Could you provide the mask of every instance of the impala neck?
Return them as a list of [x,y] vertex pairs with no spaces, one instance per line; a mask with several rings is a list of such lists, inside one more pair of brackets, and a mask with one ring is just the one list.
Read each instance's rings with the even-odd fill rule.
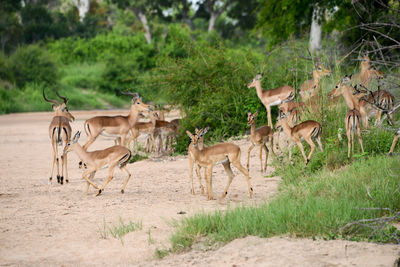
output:
[[258,80],[256,81],[255,82],[255,86],[257,94],[257,96],[261,99],[262,99],[263,91],[261,86],[261,82],[262,81]]
[[287,119],[282,119],[281,124],[283,130],[287,136],[291,137],[291,133],[292,129],[289,124],[288,125]]
[[315,69],[313,72],[313,86],[319,87],[318,86],[319,82],[321,77],[317,71]]
[[135,109],[133,105],[131,105],[130,112],[127,118],[130,125],[131,126],[133,126],[138,122],[139,118],[139,111]]
[[254,120],[251,124],[250,129],[251,130],[250,135],[252,139],[255,135],[255,123]]
[[358,100],[352,95],[351,90],[348,85],[343,85],[341,91],[344,98],[347,106],[351,109],[355,109],[359,110]]
[[72,144],[74,147],[73,146],[73,150],[83,162],[87,163],[91,162],[88,152],[84,150],[82,146],[78,143]]

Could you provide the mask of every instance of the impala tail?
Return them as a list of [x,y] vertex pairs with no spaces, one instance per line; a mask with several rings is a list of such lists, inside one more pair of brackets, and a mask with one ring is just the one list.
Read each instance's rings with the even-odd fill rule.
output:
[[118,163],[119,168],[126,166],[129,162],[129,161],[131,158],[131,151],[130,151],[124,155],[119,161],[119,165]]

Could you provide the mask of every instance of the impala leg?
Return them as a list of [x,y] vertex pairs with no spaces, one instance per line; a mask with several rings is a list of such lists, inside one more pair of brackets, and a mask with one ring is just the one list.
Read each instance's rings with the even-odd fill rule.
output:
[[117,164],[115,163],[111,165],[110,164],[108,176],[105,182],[99,190],[97,194],[95,195],[97,196],[101,194],[107,184],[113,179],[114,171],[115,168]]
[[191,184],[191,194],[194,195],[195,193],[194,189],[193,176],[193,160],[190,154],[190,151],[188,156],[189,164],[189,176]]
[[55,147],[53,143],[53,161],[52,165],[51,176],[50,175],[49,180],[51,183],[54,172],[54,168],[56,163],[57,156],[56,152],[57,154]]
[[64,176],[65,163],[65,159],[64,155],[62,155],[60,156],[61,162],[61,174],[60,181],[61,179],[61,184],[63,184]]
[[57,182],[63,184],[61,183],[60,170],[59,171],[60,164],[60,160],[58,156],[58,146],[56,142],[55,147],[56,159],[57,175]]
[[88,175],[93,173],[93,177],[96,170],[92,168],[87,170],[82,174],[82,178],[84,179],[91,185],[96,189],[99,189],[97,185],[91,180],[94,177],[90,178],[87,177]]
[[247,180],[248,187],[250,198],[252,198],[253,194],[253,189],[250,182],[249,172],[241,165],[240,160],[240,153],[238,157],[238,158],[231,162],[246,178],[246,182]]
[[[200,165],[196,164],[195,167],[196,167],[196,171],[198,178],[200,186],[200,189],[201,195],[204,195],[204,188],[201,181],[201,174],[200,167],[201,169]],[[205,175],[204,176],[205,178]]]
[[226,197],[227,193],[234,176],[230,166],[230,162],[228,161],[222,164],[228,176],[228,181],[226,186],[224,192],[221,197],[224,198]]
[[268,126],[272,128],[270,129],[273,129],[272,123],[271,112],[271,108],[268,104],[266,107],[267,111],[268,121]]
[[[93,179],[96,172],[97,171],[92,171],[94,172],[90,173],[89,178],[89,180],[92,180]],[[85,192],[87,196],[89,190],[90,184],[87,180],[86,184],[87,183],[86,189]]]
[[269,155],[269,150],[266,144],[265,143],[261,146],[264,148],[266,156],[265,160],[264,169],[263,171],[266,172],[267,168],[267,164]]
[[362,140],[361,129],[359,123],[357,126],[357,133],[359,141],[361,148],[362,153],[364,153],[363,143]]
[[262,143],[258,146],[260,146],[259,154],[260,162],[261,173],[264,171],[262,161],[262,154],[263,144]]
[[249,170],[250,158],[250,154],[255,145],[252,143],[251,144],[249,148],[248,149],[247,167],[248,172]]
[[311,138],[311,137],[310,137],[306,139],[305,137],[306,142],[310,145],[311,149],[311,150],[308,156],[306,166],[310,160],[312,155],[315,150],[315,145]]
[[292,149],[294,145],[294,143],[289,141],[289,147],[288,145],[289,153],[289,160],[292,165],[294,165],[294,162],[292,160]]
[[276,156],[275,152],[274,151],[274,138],[272,133],[269,137],[270,143],[270,148],[273,155]]
[[389,155],[392,155],[393,152],[395,147],[400,135],[397,135],[397,133],[394,137],[389,153]]
[[321,140],[321,135],[318,135],[316,139],[316,140],[321,151],[322,152],[324,152]]
[[214,199],[212,189],[212,172],[213,166],[211,165],[210,164],[207,168],[207,174],[206,178],[207,188],[207,192],[208,200],[210,200]]
[[354,130],[352,125],[351,128],[351,143],[352,151],[352,155],[354,155]]
[[304,149],[302,145],[301,141],[296,141],[296,143],[300,150],[302,154],[305,161],[306,161],[306,166],[308,163],[308,159],[305,154]]
[[65,173],[66,183],[69,183],[69,177],[67,164],[68,162],[67,158],[67,154],[64,154],[63,156],[65,169]]
[[127,174],[128,175],[124,182],[123,187],[122,185],[121,193],[123,194],[125,190],[126,186],[129,181],[131,177],[131,173],[127,170],[126,166],[122,166],[124,167],[121,167],[121,170],[125,171]]
[[346,132],[348,143],[348,158],[350,158],[351,148],[351,141],[350,128],[348,127],[351,127],[346,125],[347,127]]

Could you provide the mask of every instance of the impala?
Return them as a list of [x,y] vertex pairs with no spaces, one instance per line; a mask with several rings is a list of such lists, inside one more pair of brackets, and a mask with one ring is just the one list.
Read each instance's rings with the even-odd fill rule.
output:
[[357,92],[355,88],[350,85],[351,77],[346,75],[340,82],[336,84],[335,88],[330,91],[328,95],[329,98],[338,97],[336,96],[342,95],[348,108],[351,110],[355,109],[359,111],[361,116],[361,119],[363,123],[364,127],[368,127],[368,116],[372,108],[372,107],[368,102],[364,101],[360,101],[360,97],[364,97],[364,94]]
[[310,97],[315,96],[317,95],[320,87],[319,83],[321,78],[324,76],[329,76],[331,75],[331,71],[320,64],[315,67],[315,68],[313,72],[313,80],[308,80],[304,82],[301,86],[300,91],[300,95],[301,97],[303,102],[306,102]]
[[[78,131],[73,138],[72,142],[68,142],[64,150],[64,155],[71,151],[75,151],[79,158],[86,164],[87,168],[82,174],[82,178],[87,181],[86,193],[87,195],[90,185],[99,190],[96,196],[100,195],[104,190],[105,186],[113,179],[115,167],[117,167],[126,172],[128,176],[124,182],[121,191],[123,194],[129,180],[131,176],[130,172],[125,168],[131,158],[131,154],[130,150],[125,147],[118,145],[113,146],[102,150],[87,152],[78,142],[80,136],[80,132]],[[92,180],[94,177],[96,172],[103,167],[108,167],[108,175],[106,180],[104,184],[99,188]]]
[[257,95],[263,104],[266,108],[268,117],[268,126],[273,128],[272,124],[271,113],[271,106],[279,105],[283,103],[292,101],[295,96],[295,89],[287,85],[279,87],[274,89],[268,90],[263,91],[260,79],[262,78],[261,74],[257,74],[255,78],[248,84],[248,88],[256,87]]
[[[315,145],[312,139],[316,139],[316,140],[322,153],[323,151],[321,140],[322,127],[318,122],[311,120],[305,121],[292,127],[288,124],[287,117],[284,117],[276,122],[276,127],[282,127],[283,130],[292,142],[290,142],[289,149],[289,159],[292,164],[291,155],[291,151],[295,142],[300,150],[307,165],[310,160],[313,153],[315,149]],[[306,156],[301,142],[303,138],[310,146],[311,150],[307,158]]]
[[247,181],[250,198],[252,198],[253,192],[253,188],[251,187],[249,174],[247,170],[241,165],[240,160],[241,152],[240,147],[236,145],[231,143],[222,143],[214,145],[210,147],[206,147],[201,150],[198,147],[200,136],[191,134],[189,131],[185,131],[191,140],[191,144],[189,153],[191,153],[195,162],[201,166],[207,168],[206,180],[208,201],[209,200],[213,199],[212,184],[212,171],[215,164],[222,163],[223,166],[228,176],[228,182],[222,195],[222,199],[226,197],[227,193],[234,176],[230,166],[230,162],[241,172],[245,175]]
[[[269,126],[265,125],[260,127],[256,129],[255,126],[255,119],[258,114],[258,110],[254,115],[249,110],[247,114],[248,116],[248,124],[251,128],[250,138],[251,144],[249,148],[248,147],[247,169],[249,172],[250,158],[250,152],[256,145],[260,145],[260,160],[261,172],[265,172],[267,169],[267,165],[269,150],[266,144],[270,141],[270,148],[273,154],[275,155],[273,148],[273,131]],[[265,163],[263,167],[262,160],[262,149],[264,149],[266,154]]]
[[69,181],[67,165],[67,156],[61,155],[61,177],[59,170],[58,145],[65,146],[70,139],[72,130],[69,122],[74,121],[74,118],[67,108],[68,99],[58,94],[57,90],[56,92],[57,96],[63,99],[63,103],[60,104],[57,100],[54,100],[46,98],[44,88],[43,91],[43,96],[44,100],[48,102],[53,103],[52,107],[55,112],[55,115],[52,120],[49,126],[49,137],[50,137],[53,150],[53,159],[51,175],[49,179],[51,183],[53,176],[55,163],[57,166],[57,182],[63,185],[64,173],[65,169],[65,175],[67,184]]
[[[201,174],[200,170],[201,166],[195,162],[194,157],[191,152],[193,148],[193,143],[191,142],[188,147],[189,170],[189,176],[191,183],[191,194],[195,195],[193,180],[193,166],[194,164],[196,168],[196,172],[199,180],[201,195],[205,194],[204,193],[204,188],[201,181]],[[197,145],[199,150],[202,150],[204,147],[204,136],[207,131],[208,131],[209,127],[207,127],[203,129],[198,129],[196,126],[195,131],[195,135],[198,136],[198,143]],[[206,172],[205,175],[206,177]]]
[[172,142],[174,138],[175,140],[178,133],[179,124],[179,120],[172,122],[173,121],[170,122],[162,120],[157,120],[156,122],[155,129],[159,131],[160,135],[159,134],[160,139],[159,150],[160,148],[160,144],[162,149],[162,139],[165,139],[165,147],[164,151],[168,151],[170,147],[171,149],[172,147]]
[[[89,119],[85,121],[84,126],[85,131],[88,137],[87,142],[83,146],[84,150],[87,150],[90,145],[96,140],[99,135],[116,137],[121,136],[121,145],[125,145],[126,137],[129,131],[138,121],[140,112],[151,112],[150,106],[142,102],[142,100],[137,93],[128,92],[123,94],[132,96],[132,100],[129,114],[126,116],[119,115],[117,116],[97,116]],[[82,162],[78,163],[81,167]]]
[[378,70],[370,64],[370,59],[368,56],[364,56],[361,60],[361,68],[360,73],[358,73],[353,76],[353,80],[357,82],[361,82],[362,85],[366,86],[370,85],[369,84],[372,79],[381,79],[385,77],[384,73],[382,71]]
[[148,135],[148,138],[146,138],[145,150],[149,152],[153,150],[152,149],[155,144],[155,140],[157,137],[159,133],[156,129],[156,121],[159,119],[158,114],[159,114],[157,111],[149,112],[150,122],[138,122],[132,127],[131,131],[131,135],[127,142],[128,144],[132,141],[134,141],[135,147],[137,147],[137,138],[139,137],[140,133],[144,133]]
[[392,144],[390,149],[389,154],[391,156],[393,152],[397,142],[400,137],[400,127],[395,134]]
[[361,115],[359,111],[355,109],[351,110],[349,110],[346,114],[345,119],[345,123],[346,131],[348,142],[348,158],[350,158],[350,150],[351,148],[353,155],[354,153],[354,134],[357,130],[357,133],[362,152],[364,152],[361,133]]

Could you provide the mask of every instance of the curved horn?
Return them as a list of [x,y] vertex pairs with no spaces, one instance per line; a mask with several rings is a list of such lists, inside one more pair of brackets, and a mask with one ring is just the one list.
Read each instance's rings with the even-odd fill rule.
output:
[[56,91],[56,95],[60,98],[62,98],[64,103],[67,104],[68,99],[65,97],[61,96],[58,92],[58,90],[54,90]]
[[45,90],[43,88],[43,97],[45,101],[56,104],[56,105],[60,105],[60,103],[56,100],[54,100],[46,98],[45,94]]
[[120,89],[121,94],[126,95],[130,95],[130,96],[138,98],[139,96],[139,94],[135,92],[136,93],[129,92],[125,92]]

